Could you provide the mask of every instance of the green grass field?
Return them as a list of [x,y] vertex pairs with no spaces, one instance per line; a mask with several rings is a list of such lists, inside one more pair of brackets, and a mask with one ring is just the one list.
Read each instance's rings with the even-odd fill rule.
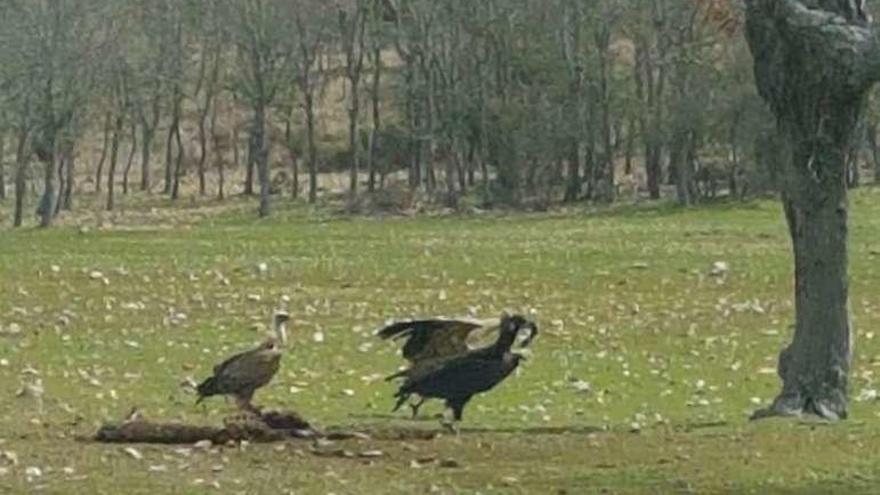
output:
[[[857,336],[851,419],[838,425],[798,419],[748,423],[748,414],[776,393],[775,358],[790,332],[792,274],[787,236],[779,206],[772,201],[681,210],[669,207],[628,208],[603,214],[581,212],[404,219],[335,218],[292,206],[261,223],[241,206],[187,225],[100,229],[0,230],[0,493],[117,493],[831,493],[876,492],[880,476],[880,406],[854,398],[874,387],[880,356],[880,307],[875,296],[880,290],[880,194],[866,189],[853,196],[851,298]],[[468,406],[461,435],[425,440],[392,440],[397,429],[438,429],[439,402],[424,406],[420,422],[389,414],[394,388],[380,379],[402,363],[393,345],[375,340],[371,333],[387,319],[434,315],[496,316],[503,308],[531,313],[543,330],[518,374]],[[293,316],[292,345],[274,382],[255,398],[263,406],[293,408],[321,426],[374,431],[373,439],[339,442],[339,447],[355,453],[380,449],[381,458],[315,456],[308,441],[201,449],[136,445],[138,457],[120,447],[77,441],[106,421],[118,421],[135,405],[149,418],[218,425],[234,404],[213,398],[202,409],[181,383],[189,377],[199,380],[224,356],[253,345],[284,297]],[[42,402],[15,392],[38,375],[46,389]],[[727,278],[707,275],[715,260],[731,265]]]

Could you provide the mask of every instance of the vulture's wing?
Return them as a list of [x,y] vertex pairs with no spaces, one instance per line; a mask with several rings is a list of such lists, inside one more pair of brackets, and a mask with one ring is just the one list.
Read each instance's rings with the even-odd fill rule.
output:
[[221,374],[224,370],[228,368],[243,357],[252,354],[257,350],[251,350],[241,352],[230,357],[214,367],[213,371],[215,376]]
[[498,330],[498,319],[484,321],[449,319],[426,319],[400,322],[389,325],[379,330],[377,334],[384,339],[396,339],[407,338],[403,350],[403,357],[415,364],[421,362],[447,358],[466,353],[475,347],[475,343],[486,339],[486,335]]
[[220,365],[215,373],[215,378],[219,386],[225,391],[236,392],[261,387],[270,381],[277,371],[280,354],[264,349],[257,349],[245,352],[232,357]]

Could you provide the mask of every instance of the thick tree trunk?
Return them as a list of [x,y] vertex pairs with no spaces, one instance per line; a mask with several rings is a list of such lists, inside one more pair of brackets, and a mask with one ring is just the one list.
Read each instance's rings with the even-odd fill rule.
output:
[[151,114],[149,118],[143,112],[141,115],[142,139],[142,149],[141,176],[140,189],[145,192],[149,192],[151,185],[151,151],[155,134],[159,123],[161,109],[160,108],[160,99],[161,93],[157,87],[153,93],[151,105]]
[[149,128],[146,126],[142,126],[141,153],[141,178],[140,187],[141,191],[148,192],[151,186],[150,164],[152,144],[155,132],[155,129]]
[[21,227],[23,223],[23,216],[25,197],[27,190],[27,168],[29,156],[27,149],[28,135],[27,131],[19,131],[16,150],[15,191],[15,203],[13,227]]
[[38,209],[38,213],[40,217],[40,227],[44,228],[51,226],[54,213],[55,202],[57,198],[57,193],[55,183],[56,163],[54,149],[44,160],[44,188]]
[[255,143],[256,136],[255,138],[256,131],[254,128],[258,124],[254,123],[249,135],[248,140],[247,161],[245,183],[244,181],[244,195],[251,196],[254,194],[254,189],[255,169],[257,157],[257,149]]
[[70,143],[65,151],[66,155],[66,168],[65,166],[66,176],[62,199],[62,209],[66,211],[72,211],[72,199],[75,182],[75,170],[76,160],[75,145]]
[[175,118],[175,124],[173,127],[174,132],[173,135],[175,146],[177,151],[173,166],[173,184],[171,192],[171,199],[175,200],[179,198],[181,180],[185,173],[184,167],[183,165],[185,152],[183,147],[180,127],[178,118]]
[[870,150],[872,163],[874,171],[874,183],[880,183],[880,143],[878,143],[877,135],[878,131],[878,125],[875,121],[868,125],[866,132],[866,139]]
[[61,210],[63,193],[64,193],[66,186],[65,182],[66,178],[65,172],[67,159],[67,155],[62,151],[57,161],[58,163],[56,169],[58,183],[57,198],[53,207],[53,217],[57,217]]
[[172,121],[169,127],[167,136],[166,137],[165,160],[164,179],[163,194],[171,194],[172,192],[174,180],[174,155],[173,150],[175,133],[179,126],[179,116],[177,111],[175,111],[172,116]]
[[579,142],[575,141],[571,146],[572,150],[567,161],[567,170],[566,185],[564,197],[564,202],[573,202],[578,200],[581,194],[582,182],[581,175],[582,163],[582,150]]
[[864,66],[876,67],[880,52],[872,33],[867,32],[865,17],[843,8],[844,2],[818,9],[808,9],[798,0],[750,0],[747,12],[747,35],[755,61],[755,74],[759,91],[776,115],[780,131],[785,141],[784,160],[781,171],[784,206],[795,258],[795,333],[792,343],[781,352],[778,371],[783,383],[782,391],[769,408],[756,412],[754,418],[781,415],[813,414],[833,420],[846,418],[848,377],[853,349],[848,307],[847,234],[847,156],[868,91],[878,75]]
[[[212,149],[214,156],[215,167],[217,171],[217,177],[218,181],[217,188],[217,197],[220,201],[225,199],[225,164],[224,157],[219,145],[219,137],[217,133],[217,106],[215,105],[212,111],[211,124],[211,131],[213,145]],[[234,134],[232,138],[234,140],[236,136]]]

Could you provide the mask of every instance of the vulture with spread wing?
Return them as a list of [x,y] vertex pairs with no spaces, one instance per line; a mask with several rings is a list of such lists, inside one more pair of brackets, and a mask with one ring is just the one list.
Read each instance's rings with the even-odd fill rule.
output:
[[[409,368],[389,376],[387,380],[402,378],[403,382],[395,396],[398,400],[393,411],[397,410],[413,395],[418,395],[421,401],[410,405],[416,417],[419,408],[427,398],[445,398],[447,407],[452,408],[456,420],[460,420],[463,408],[473,395],[489,390],[499,383],[517,367],[522,356],[509,351],[522,331],[528,329],[528,334],[522,342],[523,347],[528,346],[537,333],[537,325],[521,316],[504,314],[500,319],[481,321],[440,319],[430,320],[416,320],[392,324],[380,330],[378,334],[382,339],[397,338],[407,338],[402,354],[412,364]],[[497,331],[498,336],[494,343],[477,348],[473,342],[483,340]]]
[[289,315],[285,312],[276,312],[273,319],[275,333],[254,349],[237,354],[225,360],[214,368],[214,374],[197,386],[198,395],[197,404],[206,398],[215,395],[228,395],[234,397],[239,407],[246,411],[253,412],[258,412],[257,408],[250,403],[256,390],[268,384],[279,370],[282,353],[281,347],[286,341],[286,323],[289,319]]

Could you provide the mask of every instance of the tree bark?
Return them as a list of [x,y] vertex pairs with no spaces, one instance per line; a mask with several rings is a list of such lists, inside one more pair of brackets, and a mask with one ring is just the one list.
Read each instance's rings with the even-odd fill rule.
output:
[[843,7],[846,2],[824,3],[822,9],[797,0],[750,0],[747,4],[747,36],[755,61],[755,75],[759,92],[775,113],[779,130],[784,139],[783,162],[781,171],[783,204],[791,236],[795,262],[795,331],[793,341],[780,353],[778,371],[783,383],[782,391],[769,408],[757,411],[753,417],[810,414],[833,420],[847,418],[847,387],[853,348],[848,305],[848,266],[847,251],[848,209],[846,179],[847,156],[869,89],[879,77],[880,50],[875,36],[866,28],[867,18]]
[[65,157],[66,165],[65,169],[66,173],[66,177],[62,200],[62,209],[66,211],[72,211],[72,199],[75,182],[75,169],[76,161],[75,144],[69,143],[65,151]]
[[172,121],[169,126],[168,133],[166,139],[166,149],[163,194],[172,194],[172,199],[176,199],[173,189],[174,183],[178,182],[175,177],[174,158],[173,150],[175,135],[179,130],[180,111],[179,106],[179,99],[174,96],[173,101]]
[[297,147],[293,141],[292,129],[293,107],[291,107],[285,111],[285,143],[287,150],[290,163],[291,182],[290,186],[291,198],[295,200],[299,198],[299,177],[298,154]]
[[5,156],[6,134],[1,132],[0,133],[0,201],[6,200],[6,179]]
[[66,178],[65,171],[67,164],[67,156],[63,149],[58,157],[56,171],[58,183],[57,198],[53,207],[53,217],[57,217],[61,211],[62,199],[66,186],[65,182]]
[[123,173],[123,194],[126,195],[129,193],[129,180],[130,172],[133,166],[138,144],[137,131],[137,126],[133,121],[131,125],[130,144],[130,148],[126,166]]
[[44,189],[40,201],[38,211],[40,219],[40,227],[44,228],[51,226],[52,221],[54,214],[54,208],[56,199],[55,174],[55,154],[51,152],[50,156],[44,159]]
[[369,137],[367,164],[369,173],[368,188],[368,192],[374,192],[376,188],[376,154],[378,142],[378,138],[381,127],[381,121],[380,102],[381,72],[383,68],[381,45],[374,46],[372,57],[373,63],[373,75],[371,89],[372,121],[372,126]]
[[255,136],[256,130],[253,128],[257,125],[255,122],[249,133],[248,140],[246,174],[244,186],[244,195],[251,196],[254,194],[254,183],[256,159],[257,155],[255,140]]
[[105,115],[105,121],[103,131],[103,142],[101,154],[96,170],[95,181],[95,192],[100,193],[102,189],[101,185],[103,178],[103,170],[109,148],[110,137],[112,121],[112,113],[108,111]]
[[180,186],[181,180],[185,173],[183,164],[185,151],[183,145],[180,127],[179,110],[175,110],[175,114],[178,115],[174,119],[172,128],[173,132],[169,137],[169,139],[173,137],[177,153],[174,159],[173,170],[173,183],[171,193],[171,199],[174,200],[178,199],[180,194]]
[[140,187],[141,191],[148,192],[151,187],[151,166],[150,161],[153,141],[160,118],[160,98],[161,94],[158,87],[155,87],[151,103],[151,113],[149,117],[142,111],[140,116],[142,133],[141,146],[141,178]]
[[270,177],[268,159],[268,148],[265,137],[265,110],[262,104],[258,104],[255,109],[254,122],[254,148],[255,158],[260,184],[260,196],[259,217],[264,218],[270,214]]
[[123,127],[123,115],[121,111],[117,114],[112,134],[109,167],[107,175],[107,194],[106,211],[113,211],[115,206],[115,193],[114,195],[116,173],[118,161],[119,149]]
[[23,223],[23,216],[25,197],[27,190],[27,168],[29,156],[27,148],[29,135],[27,131],[19,130],[16,154],[15,189],[15,203],[13,227],[21,227]]

